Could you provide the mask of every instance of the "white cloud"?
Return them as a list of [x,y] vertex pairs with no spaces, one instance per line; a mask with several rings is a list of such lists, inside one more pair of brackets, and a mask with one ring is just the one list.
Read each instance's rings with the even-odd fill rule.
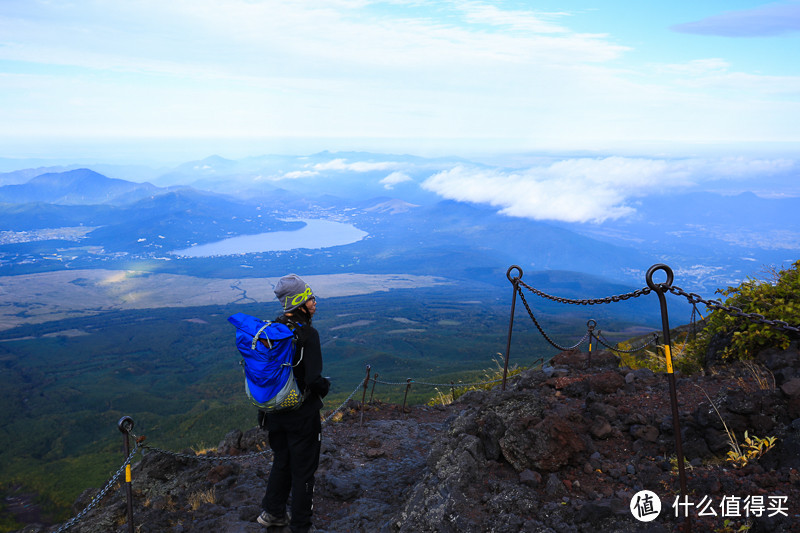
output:
[[422,187],[448,199],[493,205],[500,208],[500,212],[507,215],[542,220],[546,219],[573,222],[596,222],[628,216],[636,212],[630,201],[638,197],[692,187],[702,182],[718,179],[750,179],[784,173],[796,167],[795,161],[782,159],[770,160],[731,158],[715,160],[695,159],[673,160],[615,157],[562,160],[548,165],[513,171],[460,166],[437,173],[423,182]]
[[[358,139],[378,143],[400,140],[413,151],[444,142],[465,154],[490,142],[506,148],[601,150],[640,141],[797,141],[800,83],[794,65],[749,73],[735,56],[705,59],[706,53],[672,53],[668,45],[658,46],[658,60],[647,56],[659,32],[640,31],[644,44],[630,39],[615,13],[619,6],[597,7],[598,15],[571,4],[572,13],[543,12],[521,3],[467,0],[292,0],[126,0],[75,0],[68,2],[4,0],[0,4],[0,62],[5,61],[0,78],[0,143],[22,137],[115,138],[244,139]],[[750,54],[771,58],[768,49]]]
[[301,171],[291,171],[283,174],[282,178],[289,179],[297,179],[302,178],[313,177],[319,175],[319,172],[315,171],[303,170]]
[[570,33],[567,28],[555,24],[550,20],[563,16],[565,13],[538,13],[529,11],[501,9],[496,6],[475,1],[456,2],[456,7],[464,12],[466,21],[475,24],[485,24],[538,33]]
[[392,190],[395,185],[405,182],[412,181],[412,178],[403,172],[399,171],[395,171],[390,174],[381,180],[380,183],[384,185],[387,190]]
[[391,162],[356,162],[348,163],[346,159],[335,159],[330,161],[313,165],[313,168],[317,171],[331,170],[340,171],[365,172],[384,170],[388,170],[400,167],[401,163]]

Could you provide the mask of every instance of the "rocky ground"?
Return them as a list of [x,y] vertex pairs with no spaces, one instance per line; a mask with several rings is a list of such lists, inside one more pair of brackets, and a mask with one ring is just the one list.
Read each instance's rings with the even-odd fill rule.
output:
[[[759,355],[757,367],[720,367],[676,381],[688,493],[678,518],[673,505],[680,491],[667,375],[618,367],[618,359],[608,351],[593,354],[591,368],[584,353],[562,352],[543,370],[527,370],[510,381],[506,391],[472,391],[446,407],[416,407],[404,414],[398,406],[375,404],[362,413],[354,401],[323,429],[323,447],[315,497],[315,520],[321,530],[331,532],[629,532],[701,531],[800,532],[800,351],[795,343],[788,351],[769,350]],[[256,532],[266,530],[255,522],[269,466],[266,455],[246,456],[266,449],[266,433],[256,428],[228,433],[213,454],[200,458],[188,449],[183,457],[149,450],[133,470],[134,520],[136,532]],[[116,490],[68,530],[77,532],[126,531],[124,491]],[[777,438],[774,448],[736,468],[724,458],[731,447],[726,427],[744,445],[744,434]],[[661,500],[662,511],[652,522],[636,520],[630,508],[640,490],[653,491]],[[88,491],[75,504],[76,512],[85,507],[96,491]],[[59,525],[47,528],[28,526],[24,531],[58,531]]]

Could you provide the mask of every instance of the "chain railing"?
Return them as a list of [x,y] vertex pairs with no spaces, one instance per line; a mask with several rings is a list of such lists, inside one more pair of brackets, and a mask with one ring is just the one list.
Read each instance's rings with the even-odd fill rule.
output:
[[560,351],[570,351],[582,345],[589,337],[590,333],[588,332],[575,344],[569,347],[565,347],[558,344],[546,333],[535,316],[523,293],[520,288],[519,295],[530,317],[540,333],[547,342]]
[[653,332],[651,339],[645,343],[635,348],[629,349],[624,349],[618,348],[619,343],[615,343],[612,347],[611,342],[603,337],[602,332],[598,330],[596,337],[599,343],[612,351],[620,353],[627,353],[629,354],[641,351],[658,342],[658,334]]
[[67,530],[78,522],[102,500],[108,492],[114,485],[122,474],[126,471],[132,460],[139,451],[138,446],[134,444],[134,448],[129,454],[125,461],[109,480],[103,488],[95,495],[87,506],[75,516],[60,526],[54,533],[61,533]]
[[717,300],[707,300],[703,298],[695,293],[688,293],[679,287],[675,286],[671,286],[667,289],[673,294],[684,297],[693,305],[700,303],[705,305],[712,310],[718,310],[737,317],[744,318],[751,321],[771,326],[781,330],[796,333],[800,333],[800,326],[794,326],[782,320],[771,320],[758,313],[746,313],[740,308],[733,306],[728,306]]
[[[571,299],[550,295],[532,287],[518,278],[518,284],[535,294],[546,299],[560,303],[578,305],[599,305],[620,302],[646,295],[651,293],[651,288],[645,287],[625,294],[593,299]],[[520,268],[515,266],[513,268]]]
[[[672,369],[668,321],[664,296],[665,291],[686,298],[693,307],[693,317],[698,304],[742,318],[774,327],[789,332],[800,333],[800,328],[781,320],[771,320],[758,313],[746,313],[737,307],[725,305],[717,300],[708,300],[695,293],[688,293],[679,287],[672,286],[673,272],[668,266],[659,264],[650,268],[647,273],[647,287],[624,294],[592,299],[572,299],[550,295],[527,284],[521,280],[523,273],[520,267],[515,265],[509,268],[506,275],[514,287],[503,378],[465,383],[434,383],[409,378],[404,382],[379,381],[377,372],[371,379],[373,395],[376,384],[406,387],[406,398],[412,384],[435,387],[465,388],[483,386],[501,382],[504,390],[506,385],[516,296],[518,294],[537,329],[550,344],[561,351],[573,350],[589,339],[589,350],[591,355],[591,342],[593,338],[608,349],[622,353],[633,353],[644,349],[658,342],[658,334],[654,333],[653,338],[638,347],[630,349],[620,349],[604,338],[600,330],[595,331],[596,321],[589,320],[589,330],[575,345],[568,347],[560,346],[546,333],[535,316],[522,291],[523,287],[535,295],[558,303],[589,306],[621,302],[656,292],[661,304],[664,341],[663,347],[667,363],[667,372],[670,379],[670,392],[673,408],[673,421],[682,494],[686,493],[674,377]],[[133,422],[128,416],[120,420],[120,431],[134,437],[134,448],[127,456],[124,462],[102,489],[95,495],[87,506],[74,517],[60,526],[55,533],[62,533],[84,518],[111,489],[122,474],[126,473],[126,487],[130,489],[130,467],[133,459],[141,449],[182,459],[208,461],[242,461],[272,454],[270,449],[242,455],[203,455],[175,452],[143,444],[144,438],[132,433]],[[363,387],[365,397],[370,378],[368,365],[366,378],[356,386],[346,399],[321,422],[326,424],[350,402],[358,390]],[[655,284],[651,276],[658,270],[664,270],[667,275],[666,283]],[[686,531],[692,531],[687,514]],[[518,270],[519,276],[510,276],[513,269]],[[406,402],[404,398],[403,409],[405,413]],[[364,399],[362,398],[362,423]],[[130,518],[129,527],[133,526]],[[128,423],[123,427],[123,421]],[[128,448],[126,439],[126,454]]]
[[[138,435],[133,431],[133,421],[128,417],[124,417],[120,422],[120,430],[134,438],[134,447],[124,462],[105,485],[82,511],[60,526],[55,533],[61,533],[67,530],[83,519],[114,486],[122,475],[127,472],[126,481],[130,482],[128,469],[137,453],[147,451],[179,459],[213,462],[236,462],[271,456],[272,450],[268,449],[257,452],[235,455],[222,455],[192,454],[168,450],[144,443],[146,437]],[[373,383],[380,383],[386,385],[398,385],[407,386],[409,382],[429,386],[466,387],[483,385],[500,382],[500,379],[468,383],[433,383],[408,379],[406,382],[395,383],[378,380],[376,374]],[[364,383],[359,383],[343,402],[342,402],[322,420],[322,425],[326,425],[340,412],[345,408]]]
[[[800,333],[800,327],[792,325],[782,320],[769,319],[759,313],[747,313],[738,307],[726,305],[717,300],[708,300],[695,293],[689,293],[679,287],[672,285],[674,277],[672,269],[666,265],[656,263],[646,273],[647,286],[625,294],[593,299],[572,299],[550,295],[529,285],[522,281],[523,272],[519,266],[513,265],[508,269],[506,276],[513,286],[513,293],[505,362],[504,377],[507,370],[510,353],[516,296],[519,295],[534,324],[546,341],[559,350],[565,351],[576,348],[585,341],[586,337],[571,347],[563,347],[553,341],[546,333],[536,318],[522,291],[523,287],[538,296],[558,303],[578,305],[593,305],[615,303],[642,296],[655,292],[659,299],[661,309],[663,342],[661,346],[665,357],[667,374],[669,381],[676,449],[682,495],[686,495],[687,491],[677,406],[677,397],[670,345],[670,331],[665,296],[666,292],[686,298],[692,306],[692,325],[697,311],[697,304],[704,304],[707,308],[766,325],[788,332]],[[599,343],[615,352],[630,353],[642,350],[658,341],[658,335],[654,334],[653,338],[641,346],[628,350],[612,346],[602,335],[600,331],[594,332],[591,325],[588,333],[589,343],[589,361],[591,361],[591,340],[596,337]],[[667,276],[665,283],[654,283],[653,274],[661,269]],[[691,523],[687,516],[685,531],[691,531]],[[519,274],[511,276],[515,269]]]

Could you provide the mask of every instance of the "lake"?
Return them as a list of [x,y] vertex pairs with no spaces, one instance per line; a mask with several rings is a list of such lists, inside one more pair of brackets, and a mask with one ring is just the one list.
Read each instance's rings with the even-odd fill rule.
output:
[[186,257],[206,257],[272,251],[284,251],[296,249],[318,249],[349,244],[359,241],[369,234],[349,224],[320,219],[301,219],[307,225],[297,230],[289,231],[280,231],[234,237],[211,243],[204,244],[170,252],[171,254]]

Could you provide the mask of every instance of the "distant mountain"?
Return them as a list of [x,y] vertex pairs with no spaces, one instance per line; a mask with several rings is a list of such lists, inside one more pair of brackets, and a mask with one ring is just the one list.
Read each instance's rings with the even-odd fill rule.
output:
[[117,212],[113,207],[106,205],[59,205],[40,203],[27,203],[25,204],[0,204],[0,227],[6,230],[21,232],[50,228],[85,226],[99,226],[113,223],[117,218]]
[[[350,222],[371,235],[360,243],[312,252],[314,272],[408,272],[434,274],[457,272],[459,277],[484,277],[515,263],[527,270],[561,270],[585,273],[639,285],[648,266],[660,261],[676,268],[676,283],[708,293],[754,275],[765,266],[788,264],[800,254],[800,227],[797,222],[800,198],[763,198],[750,193],[730,195],[708,192],[649,195],[627,201],[636,212],[626,217],[592,224],[543,221],[500,215],[494,206],[445,200],[421,186],[431,175],[465,162],[458,158],[423,158],[418,156],[356,152],[321,152],[305,156],[267,155],[234,160],[213,156],[179,165],[155,180],[169,188],[112,179],[88,169],[43,173],[22,184],[0,187],[0,203],[36,202],[69,206],[92,204],[121,207],[113,210],[4,206],[0,211],[0,219],[9,221],[5,227],[14,231],[38,227],[91,226],[98,228],[81,238],[81,242],[127,253],[177,249],[231,237],[297,227],[278,218],[326,218]],[[293,261],[308,261],[298,254],[267,254],[248,259],[248,264],[265,260],[271,268],[291,268]],[[11,236],[7,242],[25,250],[25,236]],[[241,260],[230,257],[226,268],[241,269]],[[134,166],[116,172],[140,173]]]
[[73,170],[80,167],[74,166],[67,167],[65,166],[53,166],[49,167],[44,167],[30,168],[0,173],[0,186],[23,184],[40,175],[50,173],[58,173]]
[[676,280],[676,284],[695,284],[711,291],[738,283],[748,276],[758,276],[753,270],[762,270],[766,267],[788,265],[800,256],[800,198],[764,198],[751,193],[728,195],[706,192],[696,192],[688,194],[656,195],[643,198],[635,204],[636,212],[633,216],[617,220],[608,220],[600,224],[579,224],[555,223],[555,225],[612,245],[631,247],[681,269],[681,281]]
[[390,199],[375,204],[370,207],[365,208],[366,212],[381,213],[393,215],[401,213],[405,213],[420,206],[396,199]]
[[232,194],[245,198],[270,198],[276,189],[283,189],[306,199],[311,200],[327,195],[345,200],[360,201],[387,194],[407,202],[418,204],[432,204],[442,199],[435,194],[419,187],[420,183],[436,172],[463,162],[461,158],[426,158],[408,155],[380,154],[361,152],[332,152],[324,151],[306,156],[270,155],[251,157],[235,161],[216,156],[183,164],[153,180],[160,185],[182,184],[211,191]]
[[94,231],[87,236],[86,243],[101,245],[110,250],[133,252],[162,249],[166,252],[200,243],[206,243],[242,234],[252,234],[272,231],[297,229],[304,224],[297,222],[286,222],[263,210],[261,206],[191,189],[182,189],[146,198],[119,208],[114,221]]
[[[377,268],[437,275],[451,275],[457,277],[497,279],[505,283],[505,269],[512,264],[519,264],[525,271],[564,270],[584,272],[596,276],[625,282],[638,278],[638,273],[629,271],[631,264],[646,269],[656,260],[653,256],[642,253],[634,247],[612,245],[545,222],[510,217],[498,214],[492,208],[446,200],[431,206],[412,207],[407,204],[381,199],[363,210],[374,217],[371,224],[366,218],[358,226],[369,232],[372,238],[349,246],[355,250],[367,250],[382,262]],[[373,264],[375,260],[363,256],[361,263]]]
[[23,203],[40,202],[67,205],[111,204],[129,203],[158,192],[160,188],[148,183],[136,183],[123,180],[110,178],[91,170],[83,168],[64,172],[47,173],[36,176],[26,183],[17,185],[8,185],[0,187],[0,202],[11,203]]

